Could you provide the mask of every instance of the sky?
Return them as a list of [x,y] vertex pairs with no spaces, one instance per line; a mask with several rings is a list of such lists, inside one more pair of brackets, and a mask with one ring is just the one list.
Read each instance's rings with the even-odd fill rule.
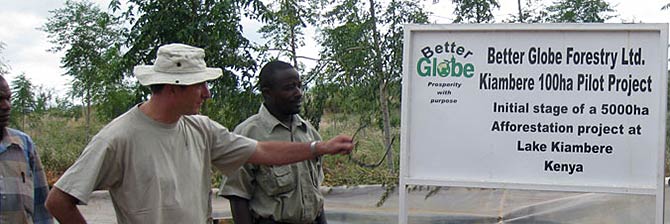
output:
[[[11,67],[6,79],[10,82],[18,75],[24,73],[34,85],[41,85],[48,88],[52,88],[58,95],[64,95],[69,87],[71,78],[61,75],[66,71],[60,67],[60,61],[64,53],[46,52],[53,46],[48,42],[46,33],[36,29],[45,23],[50,15],[49,11],[63,7],[65,1],[57,0],[0,0],[0,41],[5,43],[5,48],[0,55],[0,59]],[[670,10],[660,11],[661,7],[670,2],[670,0],[605,0],[611,4],[616,11],[617,18],[608,20],[609,23],[633,22],[656,23],[670,23]],[[426,9],[433,14],[430,18],[431,22],[442,23],[448,23],[454,19],[451,0],[420,0]],[[517,14],[517,0],[498,0],[501,6],[499,10],[494,11],[496,21],[500,22],[511,14]],[[264,42],[256,32],[260,24],[247,21],[243,23],[245,36],[257,42]],[[318,58],[314,38],[305,38],[308,45],[298,50],[300,55]],[[106,9],[110,0],[94,0],[102,9]],[[552,0],[544,0],[547,5]],[[312,32],[316,29],[309,29],[308,34]]]

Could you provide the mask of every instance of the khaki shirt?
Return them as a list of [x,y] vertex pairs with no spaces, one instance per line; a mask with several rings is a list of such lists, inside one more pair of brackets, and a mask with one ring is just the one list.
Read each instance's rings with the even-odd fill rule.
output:
[[109,189],[116,214],[118,223],[208,223],[211,211],[211,169],[212,165],[227,173],[233,172],[246,162],[255,150],[257,141],[228,132],[226,128],[204,116],[182,116],[179,121],[173,124],[165,124],[154,121],[139,110],[137,106],[107,125],[94,137],[78,159],[64,174],[54,186],[78,199],[80,203],[86,204],[93,190]]
[[[314,221],[322,209],[324,200],[319,188],[323,180],[323,175],[321,158],[281,166],[271,166],[247,164],[237,172],[229,176],[226,182],[221,187],[220,195],[227,196],[236,196],[248,199],[250,208],[254,215],[266,218],[271,218],[276,221],[294,223],[305,223]],[[322,139],[316,129],[298,115],[294,115],[291,129],[278,120],[262,105],[257,114],[252,116],[236,127],[234,132],[260,141],[282,141],[309,142]]]

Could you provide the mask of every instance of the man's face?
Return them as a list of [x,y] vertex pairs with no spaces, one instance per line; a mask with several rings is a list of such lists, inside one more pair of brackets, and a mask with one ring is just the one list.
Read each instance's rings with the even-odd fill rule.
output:
[[11,91],[7,83],[4,79],[0,79],[0,128],[6,128],[9,124],[11,108]]
[[276,108],[278,112],[284,115],[291,115],[299,113],[302,99],[302,84],[298,72],[293,68],[278,70],[274,76],[273,76],[271,85],[264,94],[266,95],[265,102],[270,107]]
[[185,86],[172,86],[173,91],[175,91],[177,106],[175,109],[182,115],[191,115],[198,114],[201,107],[205,100],[211,97],[211,94],[205,81],[201,83]]

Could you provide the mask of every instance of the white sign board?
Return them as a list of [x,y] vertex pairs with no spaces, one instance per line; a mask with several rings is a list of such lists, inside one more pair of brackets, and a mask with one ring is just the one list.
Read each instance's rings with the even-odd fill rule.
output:
[[456,186],[516,188],[526,189],[655,194],[663,187],[667,73],[667,24],[565,24],[539,25],[499,24],[495,25],[405,25],[401,163],[401,184],[422,184]]

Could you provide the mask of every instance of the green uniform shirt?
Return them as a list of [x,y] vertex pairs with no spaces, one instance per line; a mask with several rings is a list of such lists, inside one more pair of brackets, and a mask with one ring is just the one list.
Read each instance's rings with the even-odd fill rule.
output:
[[[221,187],[220,195],[229,196],[229,195],[241,197],[249,200],[249,205],[253,214],[257,216],[274,219],[276,221],[294,223],[305,223],[314,221],[322,209],[324,199],[319,190],[323,177],[321,158],[280,166],[271,166],[247,164],[228,177],[227,181]],[[262,105],[258,113],[250,117],[235,128],[234,132],[260,141],[280,141],[309,142],[322,139],[314,127],[298,115],[294,115],[291,129],[277,119]]]

